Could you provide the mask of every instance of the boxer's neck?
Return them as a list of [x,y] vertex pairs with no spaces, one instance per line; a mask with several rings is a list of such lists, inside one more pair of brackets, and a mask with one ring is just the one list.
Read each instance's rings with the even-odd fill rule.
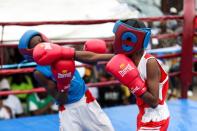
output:
[[140,50],[135,53],[131,55],[129,55],[129,58],[131,58],[133,62],[134,62],[137,67],[140,61],[142,56],[143,56],[144,50]]

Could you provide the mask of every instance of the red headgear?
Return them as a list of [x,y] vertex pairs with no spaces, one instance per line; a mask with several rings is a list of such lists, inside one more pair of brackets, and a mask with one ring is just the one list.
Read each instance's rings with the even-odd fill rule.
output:
[[115,35],[114,49],[115,53],[120,54],[131,54],[143,48],[146,48],[150,39],[151,33],[150,28],[136,28],[128,25],[119,20],[115,24],[113,31]]

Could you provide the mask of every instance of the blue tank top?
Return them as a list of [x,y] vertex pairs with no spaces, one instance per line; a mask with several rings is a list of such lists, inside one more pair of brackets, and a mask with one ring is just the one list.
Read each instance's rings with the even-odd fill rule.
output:
[[[81,77],[78,71],[76,70],[75,70],[73,78],[72,78],[68,92],[68,96],[67,101],[65,104],[68,104],[73,103],[79,100],[84,96],[85,92],[87,89],[87,88],[84,81]],[[37,72],[38,71],[48,78],[55,81],[55,77],[54,79],[52,72],[51,71],[51,67],[49,66],[43,66],[37,65],[36,68]]]

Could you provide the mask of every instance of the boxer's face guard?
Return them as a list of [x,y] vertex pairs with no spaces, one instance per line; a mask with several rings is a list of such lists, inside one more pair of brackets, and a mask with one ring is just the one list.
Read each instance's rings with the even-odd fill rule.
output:
[[150,39],[151,32],[149,28],[135,28],[128,25],[124,23],[119,20],[115,24],[113,31],[115,35],[114,48],[115,53],[120,54],[131,54],[143,48],[146,48]]

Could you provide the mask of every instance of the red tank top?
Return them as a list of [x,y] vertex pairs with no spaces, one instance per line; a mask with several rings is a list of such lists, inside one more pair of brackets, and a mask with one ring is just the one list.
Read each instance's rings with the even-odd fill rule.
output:
[[[148,105],[140,98],[138,96],[137,100],[137,104],[139,109],[139,112],[137,120],[138,127],[141,126],[149,124],[152,125],[162,125],[169,117],[170,116],[167,104],[166,105],[165,100],[167,95],[168,85],[168,76],[167,74],[161,66],[159,62],[158,63],[160,68],[161,76],[159,86],[159,103],[157,107],[156,108],[152,108]],[[144,52],[144,53],[139,63],[137,68],[138,68],[141,77],[145,82],[147,79],[147,70],[145,65],[147,65],[147,61],[150,59],[157,59],[151,55]]]

